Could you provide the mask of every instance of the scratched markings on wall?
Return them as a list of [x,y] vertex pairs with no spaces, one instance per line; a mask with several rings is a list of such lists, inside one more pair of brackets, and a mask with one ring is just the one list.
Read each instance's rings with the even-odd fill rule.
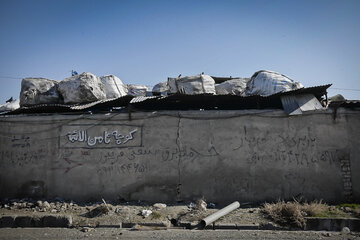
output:
[[13,136],[11,140],[12,144],[12,148],[29,148],[30,146],[30,138],[29,136],[21,135],[19,136]]
[[113,148],[142,147],[142,126],[136,125],[105,124],[100,125],[86,124],[78,124],[76,125],[68,125],[60,127],[59,142],[59,148],[86,148],[90,149]]

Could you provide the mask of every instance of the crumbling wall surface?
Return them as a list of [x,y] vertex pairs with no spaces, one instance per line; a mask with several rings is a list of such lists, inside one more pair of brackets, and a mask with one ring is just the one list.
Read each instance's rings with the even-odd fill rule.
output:
[[63,198],[77,200],[121,199],[130,200],[165,201],[170,202],[184,200],[191,200],[201,197],[213,202],[226,202],[237,200],[244,202],[268,201],[302,196],[308,199],[322,199],[329,202],[360,201],[360,152],[359,147],[360,112],[340,109],[335,119],[330,110],[291,117],[279,110],[219,111],[172,111],[148,113],[132,113],[130,120],[128,114],[120,113],[84,115],[10,116],[0,118],[0,198],[30,197],[37,198],[50,198],[58,196]]

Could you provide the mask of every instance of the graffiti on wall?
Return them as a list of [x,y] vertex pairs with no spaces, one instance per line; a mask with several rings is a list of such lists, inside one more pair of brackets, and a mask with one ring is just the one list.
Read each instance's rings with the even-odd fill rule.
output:
[[22,135],[20,136],[13,136],[13,138],[11,139],[12,145],[10,145],[14,148],[29,148],[30,146],[30,137],[28,136]]
[[80,124],[75,125],[67,125],[60,128],[59,144],[59,148],[110,148],[133,147],[138,147],[142,145],[142,126],[129,125],[109,124],[95,125]]

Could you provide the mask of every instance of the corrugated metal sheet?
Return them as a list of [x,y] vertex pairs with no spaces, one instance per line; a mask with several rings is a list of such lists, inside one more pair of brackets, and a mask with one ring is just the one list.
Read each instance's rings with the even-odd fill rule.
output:
[[76,112],[90,111],[94,110],[101,111],[106,111],[114,107],[123,106],[127,106],[130,102],[133,97],[128,95],[119,98],[96,101],[91,103],[74,105],[52,104],[43,104],[27,107],[23,107],[10,112],[5,113],[6,115],[23,114],[48,113],[53,113]]
[[280,97],[282,102],[283,107],[285,112],[290,115],[298,115],[303,113],[303,112],[315,110],[323,109],[323,107],[317,98],[312,94],[298,94],[296,95],[284,95]]
[[332,85],[326,85],[300,89],[282,93],[278,93],[267,97],[257,96],[252,96],[244,97],[233,95],[213,95],[209,94],[193,95],[174,94],[166,97],[162,96],[140,97],[126,96],[114,99],[98,101],[92,103],[77,105],[45,104],[30,107],[22,108],[6,113],[7,114],[20,114],[43,113],[83,112],[86,111],[108,111],[114,108],[126,107],[130,105],[132,109],[147,110],[192,110],[205,109],[209,110],[213,109],[220,110],[259,109],[283,109],[283,105],[281,101],[281,96],[308,94],[312,94],[319,100],[326,93],[326,89]]
[[343,101],[334,101],[329,103],[329,107],[334,108],[342,107],[347,108],[352,108],[350,109],[356,108],[360,108],[360,100],[347,100]]
[[142,102],[147,100],[150,99],[163,98],[163,96],[137,96],[139,97],[134,97],[130,102],[130,104],[135,103]]
[[39,105],[32,106],[26,107],[24,107],[5,113],[5,115],[26,114],[39,113],[57,113],[70,112],[71,110],[71,106],[67,105],[57,104],[41,104]]
[[283,109],[283,106],[280,97],[289,95],[312,94],[319,100],[326,93],[326,89],[332,85],[330,84],[326,85],[308,88],[304,88],[287,92],[279,93],[269,96],[252,96],[244,97],[233,95],[215,95],[207,94],[191,95],[175,94],[159,99],[147,99],[143,101],[132,104],[134,108],[145,110],[192,110],[203,109],[207,110],[218,109],[230,110],[253,109]]
[[92,102],[92,103],[77,105],[71,107],[71,110],[80,111],[97,109],[98,110],[106,110],[107,108],[123,106],[127,106],[131,101],[134,97],[129,95],[128,95],[126,96],[125,96],[113,99],[109,99]]

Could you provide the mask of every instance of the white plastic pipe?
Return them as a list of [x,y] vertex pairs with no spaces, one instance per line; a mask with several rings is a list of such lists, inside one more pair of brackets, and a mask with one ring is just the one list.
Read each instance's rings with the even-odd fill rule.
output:
[[201,220],[200,224],[200,228],[204,228],[208,225],[212,223],[218,219],[223,216],[240,207],[240,203],[237,201],[234,202],[218,211],[211,215],[207,217],[202,220]]

